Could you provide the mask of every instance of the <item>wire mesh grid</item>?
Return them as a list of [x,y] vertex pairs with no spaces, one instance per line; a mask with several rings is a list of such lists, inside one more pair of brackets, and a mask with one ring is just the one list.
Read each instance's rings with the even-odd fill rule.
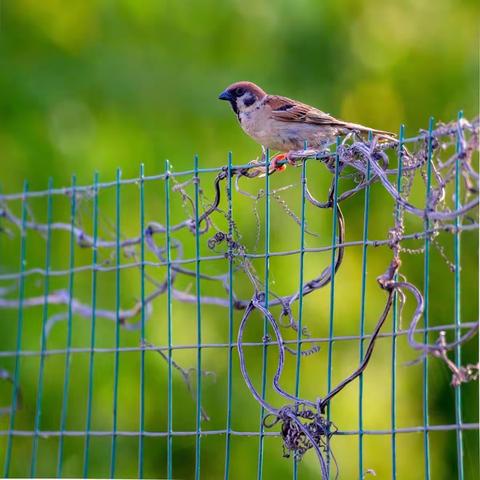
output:
[[[459,114],[458,122],[434,126],[409,139],[401,127],[398,141],[381,144],[374,139],[339,141],[327,152],[298,151],[299,168],[291,174],[269,175],[269,153],[259,162],[235,167],[230,153],[225,168],[199,168],[199,156],[194,157],[194,170],[175,172],[167,160],[164,173],[146,177],[142,164],[138,179],[123,179],[118,169],[114,181],[101,183],[97,173],[91,186],[78,186],[74,175],[71,186],[30,192],[26,181],[23,193],[1,195],[1,301],[2,319],[0,442],[6,476],[41,476],[209,478],[270,478],[275,475],[309,478],[364,478],[369,474],[393,478],[476,478],[478,471],[478,391],[473,381],[478,377],[478,345],[470,340],[478,329],[477,278],[477,239],[478,173],[472,165],[478,146],[478,121],[465,122]],[[315,197],[329,190],[326,203]]]

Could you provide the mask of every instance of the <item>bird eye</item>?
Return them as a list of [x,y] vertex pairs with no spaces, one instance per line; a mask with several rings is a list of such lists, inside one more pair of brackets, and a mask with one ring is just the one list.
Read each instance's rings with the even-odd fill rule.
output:
[[238,97],[242,97],[246,90],[245,89],[245,88],[240,87],[235,89],[235,95]]

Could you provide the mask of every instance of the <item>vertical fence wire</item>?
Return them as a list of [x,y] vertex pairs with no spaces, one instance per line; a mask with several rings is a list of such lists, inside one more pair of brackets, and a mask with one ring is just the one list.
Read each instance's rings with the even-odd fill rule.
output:
[[111,451],[110,474],[110,479],[115,477],[116,458],[117,446],[117,426],[118,404],[118,388],[120,360],[119,352],[120,344],[120,259],[120,213],[121,175],[121,171],[118,167],[116,172],[115,193],[115,342],[114,365],[114,380],[113,403],[113,417],[112,432]]
[[[455,219],[455,225],[456,229],[454,237],[454,307],[455,335],[455,340],[458,342],[455,348],[455,363],[457,367],[461,367],[461,346],[459,341],[461,333],[460,327],[461,319],[461,276],[460,269],[461,253],[460,232],[458,228],[461,222],[458,216]],[[461,384],[455,388],[455,411],[457,428],[456,432],[457,452],[457,459],[458,479],[463,480],[464,476],[463,451],[463,434],[461,429],[462,421],[462,395]],[[460,185],[461,179],[461,175],[460,166],[463,148],[462,140],[461,136],[460,123],[463,117],[463,112],[458,112],[458,119],[459,126],[457,134],[456,149],[455,178],[455,208],[457,211],[460,207],[460,199],[461,189]]]
[[8,477],[10,473],[11,456],[13,444],[14,436],[13,432],[15,424],[16,413],[18,406],[18,398],[20,374],[20,368],[21,358],[20,354],[21,350],[23,330],[23,308],[25,289],[25,279],[24,275],[26,264],[26,238],[27,234],[26,230],[27,208],[28,181],[25,181],[23,190],[22,207],[21,240],[20,250],[19,287],[18,307],[17,328],[17,335],[15,355],[15,361],[12,394],[10,417],[4,466],[4,477]]
[[57,463],[57,470],[56,474],[57,478],[61,478],[63,469],[64,432],[65,432],[68,405],[69,387],[71,364],[72,325],[73,316],[72,303],[74,291],[74,277],[75,255],[75,235],[74,230],[76,215],[76,175],[72,176],[72,183],[70,213],[70,225],[71,231],[70,235],[69,256],[69,282],[68,291],[69,297],[68,302],[67,325],[67,332],[64,375],[62,403],[60,421],[60,432]]
[[228,158],[227,201],[228,201],[228,232],[230,239],[228,243],[228,298],[229,302],[228,315],[229,320],[228,333],[228,356],[227,379],[228,383],[227,390],[227,407],[226,430],[225,465],[224,479],[228,480],[230,473],[231,441],[232,394],[233,366],[233,330],[234,326],[233,322],[234,318],[233,291],[233,252],[232,248],[233,234],[233,215],[232,192],[232,153],[229,151]]
[[[332,383],[332,364],[333,346],[334,310],[335,288],[335,262],[337,239],[337,220],[338,190],[339,165],[340,157],[339,152],[340,142],[340,138],[337,136],[335,151],[335,165],[333,191],[332,218],[332,236],[331,243],[332,247],[331,251],[330,294],[329,321],[328,346],[327,371],[327,392],[330,392]],[[329,449],[328,447],[326,458],[328,471],[330,475],[330,460]],[[330,421],[331,415],[331,406],[329,402],[327,405],[327,420]]]
[[[265,255],[264,259],[265,265],[264,284],[265,306],[268,310],[269,300],[269,276],[270,254],[270,185],[269,178],[270,156],[269,148],[265,154],[265,167],[266,171],[265,178]],[[267,358],[268,348],[267,342],[268,332],[268,320],[265,316],[263,327],[263,338],[264,344],[262,348],[262,361],[261,398],[265,400],[266,392]],[[264,444],[264,424],[263,422],[265,410],[262,404],[260,411],[259,444],[257,471],[257,478],[260,480],[263,478]]]
[[[367,164],[366,180],[367,184],[365,189],[364,200],[364,211],[363,234],[362,257],[361,284],[360,329],[359,352],[359,358],[360,364],[363,360],[364,354],[365,315],[366,295],[367,254],[368,229],[369,221],[370,195],[370,185],[371,165],[369,160]],[[363,478],[363,442],[364,438],[363,427],[363,395],[364,379],[362,373],[359,377],[359,415],[358,419],[359,431],[359,478]],[[372,140],[372,132],[370,131],[368,136],[368,140],[371,146]]]
[[202,342],[201,317],[200,262],[200,258],[201,254],[200,250],[199,217],[199,186],[198,165],[199,157],[195,154],[194,161],[195,195],[194,199],[195,209],[195,268],[196,290],[196,309],[197,345],[196,349],[197,353],[197,377],[196,406],[196,430],[195,453],[195,479],[198,480],[200,478],[201,456],[201,409],[202,387],[202,350],[201,346]]
[[142,347],[140,353],[140,414],[138,460],[138,477],[143,479],[144,459],[144,433],[145,411],[145,322],[145,237],[144,233],[145,231],[144,225],[145,221],[144,214],[144,164],[140,164],[140,181],[139,185],[140,189],[140,268],[141,278],[140,287],[141,305],[140,344]]
[[97,261],[98,253],[97,249],[98,231],[98,209],[99,197],[98,184],[99,176],[97,171],[94,175],[94,181],[93,222],[93,235],[92,258],[92,293],[91,316],[91,329],[89,359],[89,368],[87,398],[87,407],[86,426],[84,450],[83,477],[88,477],[90,446],[90,436],[92,412],[93,392],[95,342],[96,326],[96,307],[97,285]]
[[[305,218],[306,196],[306,171],[307,161],[302,161],[301,184],[302,189],[301,198],[301,222],[299,268],[299,297],[297,335],[296,363],[295,372],[295,396],[299,398],[300,384],[301,349],[302,341],[301,343],[303,324],[303,293],[304,271],[305,238]],[[298,460],[294,457],[293,468],[293,478],[296,480],[298,477]]]
[[[429,424],[429,374],[428,369],[429,367],[428,356],[426,355],[423,360],[423,421],[425,429],[424,432],[424,454],[425,476],[426,480],[430,480],[430,457],[429,434],[428,428]],[[430,238],[426,234],[425,239],[424,274],[424,343],[428,343],[429,313],[429,294],[430,272]],[[430,117],[428,130],[427,147],[427,161],[426,184],[426,211],[428,211],[430,203],[431,183],[432,142],[433,138],[432,134],[434,122],[433,117]],[[425,231],[429,231],[430,225],[429,218],[425,215],[424,226]]]
[[32,450],[30,474],[32,478],[36,476],[36,472],[38,452],[39,433],[41,421],[43,392],[43,385],[45,361],[46,339],[46,326],[48,318],[48,300],[50,273],[51,251],[51,234],[52,212],[52,199],[51,191],[53,187],[53,182],[51,177],[48,183],[47,206],[47,223],[46,246],[45,268],[44,287],[44,301],[42,315],[41,350],[38,380],[36,412],[35,415],[34,432]]
[[172,302],[171,279],[171,259],[170,216],[170,180],[169,176],[170,170],[169,160],[165,161],[165,200],[166,222],[166,239],[167,297],[167,333],[168,355],[168,379],[167,422],[167,478],[171,480],[173,472],[173,438],[172,434],[173,424],[173,400],[172,361]]
[[[392,431],[391,438],[392,462],[392,480],[396,480],[397,476],[396,422],[397,408],[396,404],[397,372],[397,339],[398,317],[398,294],[395,290],[393,299],[391,351],[391,427]],[[398,158],[397,177],[397,193],[401,196],[403,192],[402,182],[403,172],[403,159],[404,137],[405,128],[402,123],[399,133]],[[395,212],[396,223],[400,221],[401,209],[399,202],[397,201]],[[394,277],[394,281],[398,282],[398,271]]]

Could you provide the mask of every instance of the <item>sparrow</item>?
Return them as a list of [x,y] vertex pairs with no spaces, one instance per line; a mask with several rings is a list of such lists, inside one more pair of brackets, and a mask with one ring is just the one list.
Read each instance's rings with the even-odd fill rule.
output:
[[264,152],[267,148],[274,151],[285,152],[275,155],[272,159],[271,164],[273,171],[286,169],[286,165],[277,165],[286,159],[290,164],[295,164],[289,155],[293,152],[302,150],[306,147],[314,149],[322,149],[334,142],[337,136],[344,136],[352,133],[363,134],[370,132],[386,139],[392,140],[395,134],[382,130],[378,130],[361,125],[340,120],[314,107],[286,97],[268,94],[261,88],[252,82],[240,81],[229,86],[220,94],[218,98],[229,102],[244,132],[260,144]]

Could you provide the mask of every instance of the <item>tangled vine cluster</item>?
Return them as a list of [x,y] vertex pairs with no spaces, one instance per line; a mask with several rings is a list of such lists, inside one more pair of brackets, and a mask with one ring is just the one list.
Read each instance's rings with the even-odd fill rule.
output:
[[[233,188],[257,202],[267,194],[261,190],[255,197],[241,189],[241,181],[268,174],[268,158],[240,167],[229,165],[219,170],[214,182],[215,197],[211,203],[205,200],[197,167],[182,184],[171,171],[150,178],[164,181],[167,189],[179,194],[189,217],[175,225],[149,221],[139,236],[114,240],[87,233],[76,217],[75,202],[85,197],[96,198],[100,188],[116,184],[97,184],[87,187],[72,187],[42,192],[0,195],[0,234],[13,236],[13,231],[36,231],[46,239],[55,230],[67,231],[79,247],[92,250],[103,249],[114,252],[118,247],[132,262],[122,267],[167,266],[163,281],[145,273],[145,281],[153,285],[153,292],[130,308],[118,311],[96,308],[96,317],[119,322],[122,328],[130,330],[140,329],[140,312],[145,312],[148,320],[155,299],[167,293],[179,302],[209,304],[243,311],[236,342],[242,375],[250,391],[266,413],[263,426],[268,429],[280,423],[285,453],[299,460],[307,450],[313,449],[318,457],[323,477],[327,479],[332,455],[328,444],[336,428],[324,413],[334,397],[367,368],[378,338],[397,296],[401,303],[410,295],[416,304],[408,331],[408,343],[424,357],[428,355],[443,360],[451,371],[453,387],[478,378],[479,365],[458,365],[449,358],[448,353],[478,333],[478,322],[470,322],[464,334],[457,327],[454,339],[449,342],[443,329],[435,343],[417,342],[415,336],[426,305],[422,291],[401,274],[402,254],[413,252],[404,246],[406,240],[424,240],[436,247],[454,272],[455,267],[446,257],[437,238],[442,234],[458,235],[463,231],[478,231],[479,175],[472,162],[479,145],[479,119],[469,122],[461,118],[455,122],[433,126],[412,138],[380,143],[374,138],[366,141],[355,135],[337,142],[336,148],[317,151],[306,148],[291,155],[304,170],[306,161],[320,161],[333,176],[327,199],[319,201],[310,191],[306,175],[302,175],[302,192],[306,201],[316,208],[332,210],[337,243],[324,249],[333,251],[333,263],[289,295],[279,296],[259,279],[252,264],[254,256],[243,243],[232,214],[231,203]],[[297,321],[291,307],[302,298],[330,284],[342,265],[346,248],[362,242],[345,242],[346,222],[341,208],[342,203],[375,183],[379,183],[395,203],[394,221],[388,239],[369,242],[374,246],[385,246],[391,250],[391,261],[383,274],[377,278],[379,288],[385,292],[385,306],[370,337],[362,361],[352,373],[329,391],[313,400],[302,398],[287,391],[280,384],[286,354],[309,355],[319,350],[317,344],[303,350],[290,348],[283,338],[282,328],[293,328],[300,338],[308,336],[308,331]],[[263,315],[275,337],[265,336],[264,343],[278,346],[277,368],[272,381],[273,389],[286,400],[280,408],[270,404],[255,387],[245,361],[244,332],[254,310]],[[230,265],[229,271],[220,275],[208,275],[189,268],[181,242],[173,237],[167,246],[164,239],[181,230],[188,230],[197,238],[207,238],[206,243],[211,250]],[[28,211],[28,201],[32,196],[67,195],[72,199],[72,223],[50,222],[46,224],[37,222]],[[49,305],[63,305],[74,314],[89,318],[93,307],[70,294],[70,290],[64,289],[22,299],[21,308]],[[0,309],[19,309],[19,299],[14,297],[20,280],[28,275],[66,275],[72,270],[51,272],[35,268],[17,273],[1,273],[0,280],[11,284],[0,289]],[[199,277],[201,281],[218,282],[225,288],[226,296],[197,296],[176,286],[178,276]],[[239,298],[231,286],[232,270],[245,272],[251,283],[251,298]],[[408,200],[416,177],[425,182],[426,206],[416,206]],[[308,228],[281,198],[279,189],[268,193],[308,233]],[[405,219],[408,214],[423,220],[424,229],[415,233],[405,233]],[[115,266],[101,263],[72,269],[76,271],[86,270],[113,271]],[[166,355],[158,351],[180,371],[190,389],[190,373],[172,360],[171,350]],[[45,328],[46,336],[56,323],[67,318],[68,311],[50,317]],[[24,201],[23,216],[16,216],[8,204],[19,199]],[[212,222],[216,213],[227,219],[228,231],[222,231]],[[146,262],[138,252],[143,245],[156,257],[157,262]],[[340,193],[339,183],[345,178],[352,179],[356,186]],[[1,369],[0,379],[12,382],[12,374]],[[398,165],[391,169],[389,153],[398,157]],[[456,185],[453,198],[445,193],[450,184]],[[271,309],[276,306],[281,306],[280,319],[274,316]],[[228,203],[226,211],[220,208],[225,195]],[[192,184],[195,190],[194,199],[187,191]],[[145,341],[141,348],[157,349]],[[175,250],[175,260],[170,257],[170,249]],[[203,419],[209,418],[202,409]]]

